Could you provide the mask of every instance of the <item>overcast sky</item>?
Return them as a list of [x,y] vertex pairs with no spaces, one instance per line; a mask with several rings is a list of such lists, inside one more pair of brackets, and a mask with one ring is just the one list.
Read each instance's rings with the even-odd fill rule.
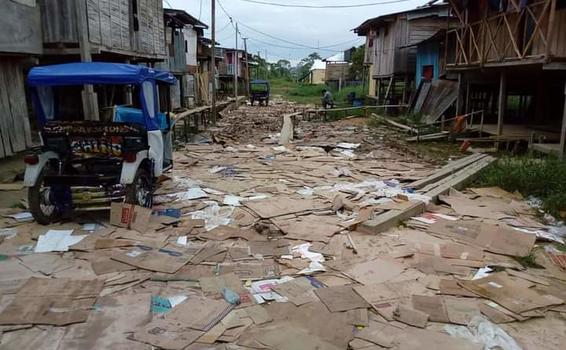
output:
[[[286,8],[273,6],[250,3],[242,0],[217,0],[216,10],[217,26],[216,24],[217,40],[224,47],[235,47],[234,29],[229,23],[229,19],[220,6],[221,3],[235,21],[240,22],[239,29],[243,36],[248,38],[248,51],[256,53],[260,50],[262,58],[267,51],[268,61],[275,61],[285,58],[295,64],[302,58],[314,51],[318,51],[323,58],[331,56],[342,50],[358,45],[364,42],[363,38],[354,34],[351,30],[367,19],[386,14],[411,9],[424,4],[428,0],[401,0],[397,3],[384,4],[370,7],[331,9]],[[211,0],[164,0],[164,6],[182,9],[210,26],[211,10]],[[342,5],[387,2],[392,0],[259,0],[265,2],[289,4],[314,5]],[[288,41],[280,41],[259,33],[257,31]],[[299,48],[296,44],[307,46],[313,48]],[[242,47],[241,39],[238,46]]]

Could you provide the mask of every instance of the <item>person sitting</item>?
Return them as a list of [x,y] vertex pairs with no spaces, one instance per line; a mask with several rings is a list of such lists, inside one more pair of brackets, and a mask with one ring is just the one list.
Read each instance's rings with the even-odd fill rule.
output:
[[334,104],[333,97],[330,91],[323,89],[322,92],[322,97],[321,99],[322,103],[322,107],[325,109],[330,108],[334,108]]

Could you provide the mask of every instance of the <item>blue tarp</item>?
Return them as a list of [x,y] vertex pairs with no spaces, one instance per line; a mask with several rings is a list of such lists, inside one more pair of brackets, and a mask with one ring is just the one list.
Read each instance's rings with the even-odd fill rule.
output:
[[[114,118],[113,122],[133,123],[138,124],[145,125],[145,119],[143,115],[143,111],[141,109],[123,106],[116,106]],[[161,130],[168,130],[168,126],[166,116],[164,113],[156,113],[156,123]]]
[[30,72],[28,76],[28,84],[32,86],[53,86],[94,84],[141,84],[143,81],[150,80],[162,82],[169,84],[175,84],[176,78],[170,73],[143,66],[118,63],[92,62],[84,62],[82,63],[73,63],[45,66],[34,67]]

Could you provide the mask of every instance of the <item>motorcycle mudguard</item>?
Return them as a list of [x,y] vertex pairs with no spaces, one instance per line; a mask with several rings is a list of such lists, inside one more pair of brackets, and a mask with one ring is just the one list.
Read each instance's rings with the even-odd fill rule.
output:
[[136,153],[136,162],[123,162],[122,167],[120,179],[120,184],[127,185],[132,184],[137,171],[140,165],[144,160],[148,158],[148,150],[143,150]]
[[45,165],[50,159],[59,159],[59,156],[55,152],[51,151],[47,151],[38,155],[39,161],[37,164],[31,165],[26,165],[23,183],[25,187],[31,187],[35,185],[39,176]]

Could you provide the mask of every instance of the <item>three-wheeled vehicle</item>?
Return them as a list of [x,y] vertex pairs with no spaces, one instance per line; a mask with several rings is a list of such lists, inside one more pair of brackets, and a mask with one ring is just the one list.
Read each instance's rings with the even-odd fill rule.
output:
[[[43,225],[54,222],[76,210],[92,210],[109,209],[112,201],[120,200],[147,207],[152,207],[154,189],[157,180],[172,164],[171,122],[169,114],[170,86],[177,81],[172,74],[143,66],[113,63],[92,62],[88,63],[74,63],[36,67],[31,70],[28,77],[28,83],[32,88],[32,93],[41,139],[41,147],[23,158],[26,164],[24,184],[28,189],[28,204],[35,220]],[[99,121],[84,120],[80,92],[84,84],[94,85],[99,91],[99,101],[103,100],[104,117]],[[160,99],[166,104],[166,113],[161,112]],[[126,102],[126,104],[114,104],[114,102]],[[166,93],[159,95],[160,88]]]
[[260,105],[264,103],[266,106],[269,104],[270,90],[270,86],[269,81],[263,80],[253,80],[250,84],[250,100],[252,107],[255,101],[258,101]]

